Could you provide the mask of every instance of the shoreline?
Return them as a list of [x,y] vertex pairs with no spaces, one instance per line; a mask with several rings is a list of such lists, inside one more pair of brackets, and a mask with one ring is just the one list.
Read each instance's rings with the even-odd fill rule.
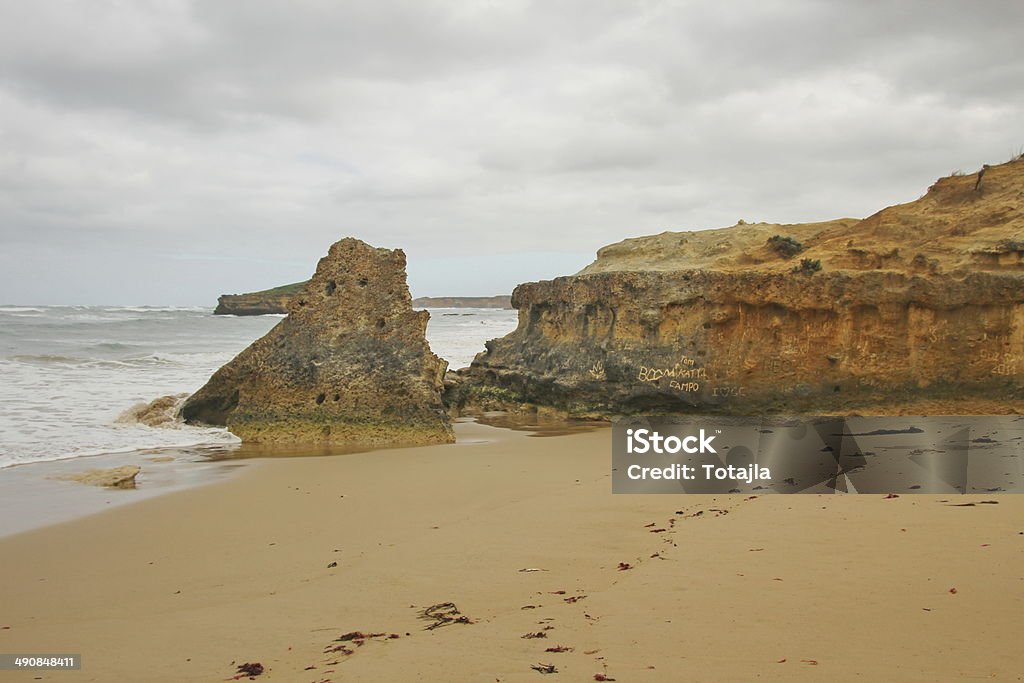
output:
[[[876,678],[935,681],[966,676],[1014,678],[1024,663],[1014,638],[1024,624],[1020,566],[1024,552],[1024,500],[1021,496],[727,495],[612,496],[607,430],[547,437],[461,421],[455,445],[392,449],[334,457],[269,458],[216,482],[1,539],[0,554],[17,560],[0,564],[0,652],[71,652],[84,656],[80,680],[229,680],[243,662],[260,662],[266,670],[257,680],[306,681],[381,680],[536,680],[535,664],[554,664],[563,680],[593,680],[597,674],[624,681]],[[429,630],[423,611],[450,602],[467,621]],[[36,671],[43,681],[62,679],[63,673]],[[998,504],[960,505],[995,498]]]
[[[374,452],[379,449],[346,449],[338,446],[302,444],[247,444],[238,442],[140,448],[12,464],[0,469],[0,539],[13,535],[71,521],[122,505],[128,505],[159,496],[217,482],[265,459],[334,457]],[[487,426],[545,437],[611,427],[606,423],[581,421],[539,420],[535,417],[497,413],[487,413],[456,419],[453,424],[477,423]],[[114,489],[69,480],[69,476],[93,470],[110,469],[127,465],[139,465],[141,469],[134,489]]]
[[[40,530],[52,525],[70,522],[113,508],[140,502],[156,497],[220,481],[248,465],[247,461],[222,458],[209,458],[205,453],[231,449],[230,445],[198,445],[181,447],[160,447],[13,464],[0,470],[0,540],[17,534]],[[78,482],[66,478],[92,470],[110,469],[127,465],[137,465],[142,468],[137,478],[137,487],[132,489],[115,489]]]

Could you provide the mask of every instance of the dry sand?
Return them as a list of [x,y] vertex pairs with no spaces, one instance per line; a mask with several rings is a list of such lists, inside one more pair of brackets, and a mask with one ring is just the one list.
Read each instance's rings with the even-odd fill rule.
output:
[[[319,458],[265,460],[229,480],[148,500],[0,541],[0,652],[62,652],[83,654],[81,672],[0,672],[1,680],[152,681],[229,680],[242,662],[260,662],[267,670],[257,681],[592,681],[597,673],[619,681],[880,680],[1021,679],[1024,661],[1019,639],[1024,622],[1024,497],[832,495],[612,496],[608,430],[545,438],[474,424],[459,424],[459,444]],[[450,601],[473,622],[427,630],[421,609]],[[336,643],[340,635],[355,631],[399,635]],[[530,668],[543,662],[558,668],[549,678]],[[353,654],[324,652],[342,644]],[[990,499],[999,504],[954,505]],[[560,645],[572,651],[544,652]]]

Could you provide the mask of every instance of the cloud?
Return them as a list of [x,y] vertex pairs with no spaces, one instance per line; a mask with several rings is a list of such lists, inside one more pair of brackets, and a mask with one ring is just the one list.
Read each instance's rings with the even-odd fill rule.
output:
[[[306,277],[329,244],[346,234],[407,251],[415,294],[493,294],[528,278],[552,277],[583,266],[601,245],[639,234],[730,225],[738,219],[793,222],[867,213],[918,196],[938,175],[1004,159],[1022,145],[1024,62],[1016,58],[1024,7],[1014,2],[909,1],[897,3],[783,1],[590,2],[389,1],[334,3],[323,0],[230,3],[156,0],[0,4],[0,238],[8,267],[0,270],[2,302],[209,303],[221,292],[261,288]],[[89,285],[70,289],[43,274],[57,262],[65,276]]]

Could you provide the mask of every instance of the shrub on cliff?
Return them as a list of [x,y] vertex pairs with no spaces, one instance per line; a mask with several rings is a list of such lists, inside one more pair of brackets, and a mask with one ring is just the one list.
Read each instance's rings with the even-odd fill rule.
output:
[[777,253],[784,258],[788,259],[803,251],[804,247],[800,242],[793,238],[788,236],[775,235],[767,240],[767,244]]
[[820,260],[804,258],[805,259],[801,259],[800,264],[792,269],[792,273],[809,275],[821,270],[822,266]]

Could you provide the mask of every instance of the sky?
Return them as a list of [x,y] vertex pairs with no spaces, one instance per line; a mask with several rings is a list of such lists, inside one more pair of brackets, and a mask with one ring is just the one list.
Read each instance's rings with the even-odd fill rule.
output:
[[516,283],[572,274],[593,260],[597,248],[633,236],[762,221],[788,223],[870,215],[885,206],[915,200],[940,176],[1007,160],[1024,149],[1023,3],[1013,0],[800,1],[452,0],[368,1],[0,0],[0,304],[213,305],[219,294],[256,290],[305,279],[332,242],[347,236],[406,252],[413,296],[488,295],[510,292]]

